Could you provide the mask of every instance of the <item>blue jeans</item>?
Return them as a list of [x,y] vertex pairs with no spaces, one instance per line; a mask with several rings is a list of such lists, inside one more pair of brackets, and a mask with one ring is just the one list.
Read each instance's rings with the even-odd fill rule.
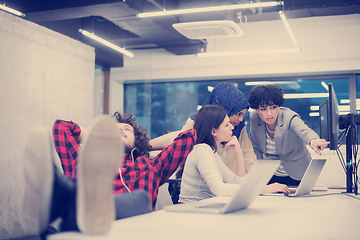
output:
[[291,178],[292,177],[286,176],[287,177],[282,177],[274,175],[273,176],[268,183],[268,185],[276,182],[283,184],[285,184],[290,187],[292,186],[295,187],[299,185],[300,184],[300,180],[296,180]]

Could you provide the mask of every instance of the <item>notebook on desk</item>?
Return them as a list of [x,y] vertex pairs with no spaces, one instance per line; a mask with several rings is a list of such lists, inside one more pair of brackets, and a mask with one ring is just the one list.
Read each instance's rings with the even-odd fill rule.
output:
[[262,160],[256,162],[249,173],[247,175],[244,180],[239,186],[239,188],[236,192],[232,197],[216,197],[199,201],[195,203],[179,204],[167,206],[163,207],[167,211],[184,212],[207,213],[227,213],[247,208],[250,204],[254,201],[261,191],[266,185],[280,164],[280,160]]

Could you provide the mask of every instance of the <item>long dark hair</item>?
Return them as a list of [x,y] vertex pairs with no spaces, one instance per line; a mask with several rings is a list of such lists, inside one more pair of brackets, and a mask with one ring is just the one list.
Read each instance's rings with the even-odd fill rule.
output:
[[[195,120],[194,128],[197,134],[197,139],[195,144],[206,143],[215,151],[217,150],[217,145],[214,138],[212,134],[212,129],[218,129],[221,124],[224,120],[227,115],[226,110],[222,107],[214,105],[205,105],[200,109],[196,115]],[[180,179],[182,176],[185,164],[185,160],[181,165],[178,172],[176,174],[176,179]]]
[[137,124],[135,117],[130,113],[124,114],[118,113],[120,112],[115,112],[113,116],[120,123],[124,123],[128,124],[132,126],[134,130],[135,140],[135,148],[136,148],[133,154],[135,159],[136,157],[142,156],[149,157],[149,152],[151,149],[151,145],[150,147],[149,140],[150,140],[147,133],[145,129]]
[[215,152],[217,150],[217,146],[214,138],[212,134],[212,130],[215,129],[213,128],[218,129],[220,125],[224,120],[227,114],[226,110],[222,107],[214,105],[204,105],[199,111],[195,119],[194,129],[196,130],[197,135],[197,139],[195,144],[204,143],[208,144]]

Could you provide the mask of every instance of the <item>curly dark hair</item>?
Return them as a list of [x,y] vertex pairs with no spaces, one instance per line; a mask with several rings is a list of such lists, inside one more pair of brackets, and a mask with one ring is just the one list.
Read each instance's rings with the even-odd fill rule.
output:
[[113,116],[119,123],[124,123],[128,124],[132,126],[134,130],[135,140],[135,151],[133,152],[134,156],[134,158],[141,156],[149,157],[149,152],[151,149],[149,142],[150,139],[144,127],[139,126],[136,121],[135,117],[130,113],[122,114],[118,112],[115,112]]
[[261,106],[266,106],[276,104],[274,105],[282,106],[284,102],[284,92],[279,86],[275,85],[260,85],[255,87],[251,90],[248,99],[249,104],[250,102],[250,107],[254,109],[258,109]]

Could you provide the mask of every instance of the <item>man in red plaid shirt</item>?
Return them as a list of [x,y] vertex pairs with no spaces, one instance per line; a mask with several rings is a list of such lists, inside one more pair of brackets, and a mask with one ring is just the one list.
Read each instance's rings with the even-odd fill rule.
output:
[[[196,135],[195,130],[191,129],[182,133],[176,132],[167,134],[162,138],[175,138],[172,144],[163,149],[155,158],[149,160],[149,151],[153,150],[149,143],[149,138],[144,128],[137,125],[134,117],[130,114],[121,115],[117,112],[113,115],[119,123],[118,124],[122,134],[122,138],[125,145],[125,156],[119,156],[119,161],[124,157],[124,163],[118,170],[117,176],[114,181],[114,193],[117,194],[139,190],[143,190],[147,191],[152,201],[152,207],[155,207],[159,187],[166,182],[184,160],[192,149],[196,140]],[[53,138],[56,150],[60,158],[65,175],[72,178],[76,178],[76,168],[80,142],[82,136],[86,131],[77,124],[71,121],[56,120],[53,126]]]

